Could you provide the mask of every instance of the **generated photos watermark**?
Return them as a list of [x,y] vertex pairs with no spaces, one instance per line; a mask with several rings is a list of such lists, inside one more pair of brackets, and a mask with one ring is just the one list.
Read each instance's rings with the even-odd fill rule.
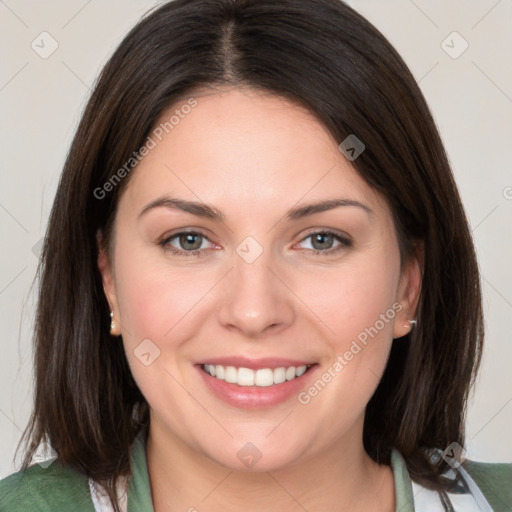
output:
[[303,391],[298,394],[298,401],[303,405],[309,404],[313,398],[317,396],[349,363],[358,354],[368,345],[369,338],[373,339],[396,315],[399,312],[403,309],[402,303],[396,302],[385,313],[381,314],[378,320],[376,320],[372,326],[366,328],[357,335],[356,339],[352,340],[350,348],[341,355],[338,355],[336,359],[333,363],[307,390]]
[[165,134],[169,134],[192,110],[198,103],[195,98],[189,98],[185,104],[174,110],[173,114],[169,117],[167,121],[160,123],[157,127],[152,130],[151,135],[148,136],[145,143],[136,151],[131,156],[102,186],[94,189],[93,194],[96,199],[101,200],[105,198],[109,192],[112,192],[121,181],[132,171],[134,167],[144,159],[150,152],[153,149],[161,142]]

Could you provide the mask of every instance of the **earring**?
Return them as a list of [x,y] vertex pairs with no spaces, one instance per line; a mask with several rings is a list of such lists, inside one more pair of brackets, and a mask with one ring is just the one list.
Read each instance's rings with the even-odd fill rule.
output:
[[116,329],[116,325],[114,321],[114,315],[112,310],[110,313],[111,320],[110,329],[110,334],[113,336],[118,336],[119,334],[115,332]]
[[410,326],[411,328],[416,326],[417,322],[418,321],[414,319],[412,320],[408,320],[407,323],[404,324],[404,328],[405,326],[406,328]]

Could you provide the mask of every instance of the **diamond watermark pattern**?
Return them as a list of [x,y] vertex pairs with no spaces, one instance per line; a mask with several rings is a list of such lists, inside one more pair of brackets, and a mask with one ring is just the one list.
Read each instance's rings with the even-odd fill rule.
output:
[[44,469],[48,468],[57,458],[58,456],[57,452],[53,449],[49,443],[44,442],[39,445],[31,460],[34,464],[38,464]]
[[38,258],[39,258],[44,241],[44,237],[34,244],[34,245],[31,250],[35,257]]
[[237,246],[236,250],[237,254],[249,264],[254,262],[263,252],[263,247],[252,236],[248,236]]
[[146,366],[149,366],[160,356],[161,352],[157,345],[156,345],[149,339],[144,339],[136,348],[134,351],[134,355]]
[[338,147],[339,149],[349,161],[353,161],[357,159],[365,150],[365,145],[355,134],[351,134],[342,141]]
[[467,458],[467,453],[465,449],[460,445],[456,442],[453,442],[444,450],[441,456],[451,467],[455,469],[459,467]]
[[57,41],[47,32],[43,31],[32,41],[31,46],[34,51],[43,59],[47,59],[56,51],[59,46]]
[[441,43],[441,48],[453,59],[458,59],[467,49],[469,47],[469,43],[465,40],[461,34],[456,31],[452,31]]
[[262,457],[262,453],[252,442],[248,442],[237,452],[237,456],[243,464],[249,468],[252,468]]

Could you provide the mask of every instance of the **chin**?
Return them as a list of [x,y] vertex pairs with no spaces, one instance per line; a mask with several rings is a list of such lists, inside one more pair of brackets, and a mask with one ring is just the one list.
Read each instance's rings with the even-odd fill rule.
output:
[[204,453],[212,460],[216,463],[230,470],[240,472],[259,472],[276,471],[297,463],[299,454],[303,453],[306,447],[294,447],[290,440],[275,439],[271,441],[265,438],[265,434],[260,436],[254,436],[252,441],[246,440],[248,437],[230,439],[229,442],[220,443],[214,447],[208,446],[204,446]]

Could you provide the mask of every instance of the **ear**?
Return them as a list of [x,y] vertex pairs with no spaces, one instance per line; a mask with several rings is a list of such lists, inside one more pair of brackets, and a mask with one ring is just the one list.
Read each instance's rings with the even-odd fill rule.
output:
[[402,308],[396,316],[394,326],[393,337],[396,338],[402,337],[410,332],[413,326],[409,321],[416,318],[417,307],[421,289],[424,264],[424,245],[422,241],[419,241],[414,244],[412,252],[403,266],[398,288],[397,293],[396,301],[402,305]]
[[115,321],[116,328],[111,332],[114,336],[120,334],[119,329],[120,321],[119,323],[120,318],[117,299],[116,295],[115,284],[112,266],[106,249],[104,245],[103,236],[103,232],[99,229],[96,234],[98,254],[97,264],[102,278],[103,287],[105,295],[109,304],[110,310],[113,314]]

